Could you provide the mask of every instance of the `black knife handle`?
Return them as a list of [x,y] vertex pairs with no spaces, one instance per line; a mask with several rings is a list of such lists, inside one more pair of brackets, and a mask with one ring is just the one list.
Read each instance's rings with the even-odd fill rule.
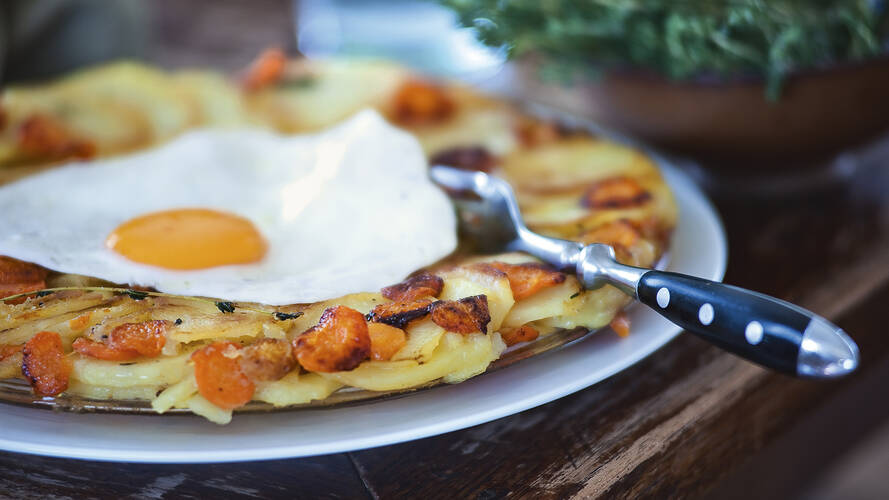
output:
[[853,371],[858,361],[857,347],[841,329],[813,313],[781,300],[737,287],[670,272],[650,271],[641,276],[636,290],[639,300],[683,328],[727,350],[756,363],[788,374],[817,377],[837,376]]

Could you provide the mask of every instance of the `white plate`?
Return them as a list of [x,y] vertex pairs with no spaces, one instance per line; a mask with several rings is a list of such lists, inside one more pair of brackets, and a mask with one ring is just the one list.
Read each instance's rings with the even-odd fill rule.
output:
[[[0,448],[8,451],[97,460],[167,463],[204,463],[297,457],[348,451],[417,439],[469,427],[519,412],[581,390],[631,366],[675,337],[681,330],[645,307],[631,308],[632,334],[623,340],[607,329],[560,350],[546,353],[454,386],[442,386],[397,398],[351,406],[256,414],[236,414],[231,424],[221,427],[195,416],[168,416],[64,413],[4,404],[0,406]],[[677,199],[681,214],[671,250],[668,269],[714,280],[723,278],[727,255],[725,236],[719,219],[708,200],[685,174],[662,164],[664,174]]]

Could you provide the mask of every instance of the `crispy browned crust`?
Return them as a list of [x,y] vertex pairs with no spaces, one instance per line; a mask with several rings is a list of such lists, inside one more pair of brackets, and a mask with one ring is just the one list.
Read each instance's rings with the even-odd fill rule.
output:
[[382,323],[399,328],[405,328],[410,322],[424,317],[430,313],[431,307],[433,302],[429,299],[420,299],[407,302],[395,302],[382,304],[378,305],[366,315],[367,321]]
[[615,177],[597,182],[588,188],[581,201],[582,205],[588,208],[599,209],[620,209],[640,206],[651,199],[651,194],[647,191],[635,180],[627,177]]
[[239,361],[242,372],[251,380],[262,381],[272,381],[280,379],[296,367],[296,360],[293,355],[293,349],[289,342],[283,340],[264,338],[250,345],[246,346],[239,351],[240,355]]
[[387,299],[398,302],[407,302],[416,300],[425,297],[436,297],[441,293],[444,283],[441,278],[428,272],[424,272],[419,274],[412,276],[399,283],[386,287],[381,290],[381,294]]
[[450,332],[465,334],[477,332],[487,333],[487,326],[491,319],[486,295],[477,295],[453,301],[438,301],[432,304],[431,309],[432,321],[446,330]]
[[304,332],[293,341],[294,354],[299,364],[309,371],[322,372],[347,371],[354,369],[371,355],[371,343],[365,318],[361,313],[345,306],[336,306],[327,309],[322,313],[319,324]]

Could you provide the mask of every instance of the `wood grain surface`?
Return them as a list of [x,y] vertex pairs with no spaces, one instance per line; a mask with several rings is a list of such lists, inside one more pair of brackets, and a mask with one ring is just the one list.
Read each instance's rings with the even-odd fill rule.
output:
[[[861,168],[848,180],[822,193],[768,200],[736,196],[716,200],[729,234],[730,256],[726,281],[794,301],[840,323],[858,342],[864,359],[857,374],[836,382],[804,381],[770,373],[685,334],[635,366],[595,386],[543,406],[476,427],[404,444],[315,458],[214,465],[148,465],[89,462],[0,453],[0,496],[12,498],[212,498],[234,496],[265,498],[657,498],[678,497],[755,498],[784,497],[801,492],[821,468],[889,417],[883,382],[889,374],[889,178],[889,153],[877,150],[858,162]],[[162,34],[155,59],[187,64],[203,53],[215,54],[223,67],[241,58],[245,46],[292,42],[287,1],[263,0],[255,10],[234,9],[232,2],[164,1],[157,32]],[[237,49],[228,49],[211,25],[187,22],[197,5],[219,23],[235,19],[247,29],[263,26],[262,36],[240,39]],[[195,49],[174,50],[180,43]]]

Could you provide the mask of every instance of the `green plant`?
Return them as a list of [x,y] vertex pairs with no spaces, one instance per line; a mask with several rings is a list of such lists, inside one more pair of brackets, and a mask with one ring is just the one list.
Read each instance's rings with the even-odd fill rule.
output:
[[505,46],[512,57],[536,54],[546,57],[545,76],[564,80],[580,69],[597,71],[616,68],[650,70],[674,79],[744,76],[754,75],[766,79],[771,97],[777,95],[783,78],[793,70],[822,67],[836,62],[865,60],[885,52],[889,23],[885,0],[441,0],[457,12],[462,24],[476,29],[481,40],[492,46]]

